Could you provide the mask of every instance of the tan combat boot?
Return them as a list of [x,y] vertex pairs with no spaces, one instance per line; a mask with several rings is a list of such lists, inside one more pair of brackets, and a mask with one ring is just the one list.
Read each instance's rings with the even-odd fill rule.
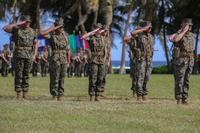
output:
[[138,102],[142,102],[142,96],[138,95],[137,96],[137,100]]
[[28,98],[28,92],[23,92],[23,97],[26,101]]
[[99,98],[99,96],[95,96],[95,101],[98,101],[96,102],[100,101]]
[[17,92],[17,96],[16,99],[18,100],[22,100],[22,92],[20,91],[21,92]]
[[94,96],[90,96],[90,100],[91,102],[94,101]]
[[187,105],[188,105],[188,100],[186,99],[182,99],[182,104]]
[[181,100],[179,98],[177,101],[178,106],[179,105],[181,104]]
[[64,101],[64,96],[58,96],[57,100],[60,101]]
[[57,101],[57,97],[56,96],[52,96],[52,100],[55,101]]
[[143,101],[147,101],[147,96],[145,95],[143,95],[142,98]]
[[136,92],[134,91],[132,92],[134,99],[136,96]]

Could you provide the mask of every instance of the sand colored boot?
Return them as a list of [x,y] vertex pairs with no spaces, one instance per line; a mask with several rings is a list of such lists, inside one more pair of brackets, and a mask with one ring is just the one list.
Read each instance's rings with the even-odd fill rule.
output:
[[57,100],[60,101],[64,101],[64,96],[58,96]]
[[143,95],[142,98],[143,101],[147,101],[147,96],[145,95]]
[[100,101],[100,100],[99,96],[95,96],[95,101],[98,101],[96,102]]
[[182,104],[187,105],[189,104],[187,99],[182,99]]
[[90,100],[91,102],[94,101],[94,96],[90,96]]
[[141,95],[137,95],[137,100],[138,102],[142,102],[142,96]]
[[22,100],[23,98],[21,90],[20,92],[17,92],[17,96],[16,99],[18,100]]
[[23,92],[23,99],[27,100],[28,98],[28,92]]
[[179,98],[177,101],[178,106],[179,105],[181,104],[181,100]]

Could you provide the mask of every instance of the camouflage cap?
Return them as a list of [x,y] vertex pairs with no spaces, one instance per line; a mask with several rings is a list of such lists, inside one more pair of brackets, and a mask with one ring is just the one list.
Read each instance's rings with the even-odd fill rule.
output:
[[3,47],[8,47],[10,45],[8,44],[4,44]]
[[24,15],[22,16],[21,16],[20,20],[23,21],[31,22],[31,17],[28,15]]
[[107,31],[109,30],[109,27],[107,25],[103,25],[103,29]]
[[112,1],[111,0],[107,0],[107,4],[108,6],[112,5]]
[[183,23],[190,25],[193,25],[192,20],[191,18],[186,18],[182,20],[182,24]]
[[144,22],[140,22],[139,26],[142,27],[144,27],[150,25],[150,27],[152,27],[152,23],[149,21],[142,21]]
[[57,26],[64,26],[64,22],[63,18],[59,18],[55,20],[54,25]]

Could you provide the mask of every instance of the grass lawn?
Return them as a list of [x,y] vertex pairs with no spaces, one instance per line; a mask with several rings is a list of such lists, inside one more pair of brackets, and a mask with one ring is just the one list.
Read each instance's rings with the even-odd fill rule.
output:
[[65,100],[62,102],[52,101],[49,92],[49,78],[43,78],[39,77],[30,79],[30,100],[24,101],[19,101],[15,100],[15,94],[13,84],[13,77],[4,78],[0,76],[0,133],[200,133],[200,76],[191,76],[190,84],[189,105],[185,106],[183,105],[176,105],[176,101],[174,99],[174,80],[172,75],[152,75],[149,84],[149,100],[141,104],[137,103],[134,97],[132,97],[130,89],[131,81],[128,75],[109,75],[107,79],[107,83],[105,95],[109,97],[109,99],[105,99],[99,102],[90,102],[87,94],[88,80],[87,78],[66,78],[65,85]]

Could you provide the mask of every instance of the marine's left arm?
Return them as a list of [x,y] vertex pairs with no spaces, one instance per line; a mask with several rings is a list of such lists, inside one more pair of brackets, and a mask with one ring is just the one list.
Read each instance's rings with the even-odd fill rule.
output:
[[105,46],[104,49],[104,63],[106,61],[107,55],[107,46]]

